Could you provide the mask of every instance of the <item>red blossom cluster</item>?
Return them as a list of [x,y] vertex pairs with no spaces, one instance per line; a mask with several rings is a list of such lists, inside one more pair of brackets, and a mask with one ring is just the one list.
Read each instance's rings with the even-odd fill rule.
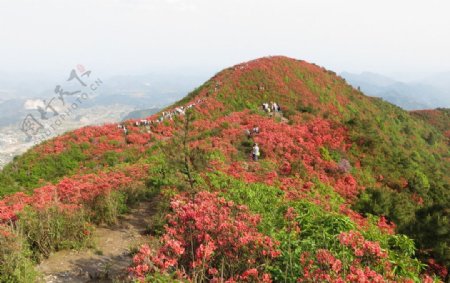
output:
[[[337,192],[349,200],[354,199],[362,188],[357,183],[352,175],[341,171],[337,162],[324,160],[319,148],[325,147],[334,150],[345,152],[348,147],[346,130],[332,122],[318,118],[307,123],[289,125],[285,123],[280,123],[270,117],[252,114],[248,111],[234,112],[216,120],[198,120],[193,123],[195,129],[192,133],[193,136],[206,131],[221,129],[219,133],[215,136],[191,142],[191,148],[198,147],[205,151],[220,150],[229,161],[228,165],[222,163],[222,168],[215,169],[222,170],[235,177],[243,179],[248,182],[263,182],[273,184],[279,179],[283,183],[282,178],[291,178],[293,174],[298,174],[298,163],[311,178],[315,176],[321,181],[334,187]],[[241,143],[248,138],[245,133],[247,129],[251,129],[255,126],[259,127],[259,133],[251,136],[251,142],[258,143],[264,159],[273,162],[277,167],[277,172],[271,172],[272,177],[274,173],[280,178],[272,178],[267,182],[267,173],[260,170],[249,171],[248,161],[238,161],[234,158]],[[301,186],[294,189],[301,190]],[[297,166],[295,172],[293,166]],[[283,185],[282,188],[288,188]]]
[[298,215],[294,208],[289,206],[284,216],[285,221],[286,219],[287,225],[287,231],[288,233],[292,233],[292,232],[298,235],[301,233],[301,229],[297,220]]
[[8,231],[7,227],[3,226],[5,225],[0,224],[0,237],[7,238],[11,236],[12,234],[11,235],[10,231]]
[[368,227],[368,223],[367,219],[362,216],[361,214],[356,212],[347,206],[348,205],[342,204],[339,209],[341,213],[347,216],[355,223],[361,228],[363,228]]
[[[139,120],[129,120],[121,124],[107,124],[100,126],[87,126],[73,131],[67,134],[57,137],[38,146],[36,150],[41,153],[52,154],[58,154],[68,149],[71,144],[80,144],[85,143],[94,145],[87,153],[91,156],[98,155],[110,150],[121,151],[131,145],[133,145],[141,149],[142,146],[147,145],[152,137],[159,140],[172,136],[177,129],[173,119],[167,120],[163,123],[153,123],[159,118],[157,113],[147,118],[147,120],[152,122],[143,127],[139,124]],[[209,101],[203,105],[196,105],[200,112],[207,112],[218,106],[219,101]]]
[[411,193],[411,198],[417,205],[422,206],[423,206],[424,202],[423,198],[418,194],[417,193],[413,193],[412,195]]
[[354,255],[365,260],[372,261],[376,261],[387,258],[388,254],[380,246],[378,242],[374,242],[366,240],[360,232],[356,231],[350,231],[348,232],[342,232],[338,237],[341,244],[345,246],[349,247],[354,251]]
[[107,124],[100,126],[87,126],[45,142],[37,147],[36,151],[43,154],[42,156],[49,154],[59,154],[67,150],[73,145],[82,145],[82,152],[88,159],[95,159],[109,151],[122,152],[127,149],[136,149],[142,153],[150,144],[152,140],[162,140],[173,136],[174,132],[178,130],[173,120],[163,123],[159,123],[146,127],[141,127],[134,124],[134,120],[130,120],[122,124],[122,127],[126,127],[127,133],[125,134],[123,128],[119,128],[117,124]]
[[378,283],[387,282],[391,282],[393,281],[386,280],[384,276],[378,273],[367,266],[362,266],[359,261],[354,261],[351,266],[344,268],[341,260],[337,259],[329,250],[323,249],[318,249],[314,257],[306,252],[302,253],[300,257],[300,262],[303,267],[303,273],[297,280],[297,282],[325,282],[342,283],[346,282],[365,283],[380,282]]
[[322,269],[326,269],[324,270],[330,269],[334,271],[335,273],[339,273],[341,271],[342,267],[342,262],[334,257],[328,250],[320,249],[316,252],[317,261],[322,267]]
[[[224,104],[217,100],[213,99],[207,99],[197,108],[196,108],[199,113],[207,117],[211,117],[212,114],[216,111],[221,111],[225,109],[225,108]],[[200,99],[201,95],[200,95],[196,97],[199,97]]]
[[36,151],[47,154],[58,154],[69,148],[71,144],[79,144],[86,143],[95,145],[92,150],[96,150],[93,154],[109,150],[113,150],[117,148],[113,141],[123,146],[125,144],[123,132],[114,124],[106,124],[108,125],[96,126],[89,126],[74,130],[73,132],[57,137],[38,146]]
[[428,259],[427,264],[428,264],[427,273],[430,274],[435,274],[441,277],[442,278],[446,278],[448,271],[445,266],[441,265],[436,262],[436,260],[431,258],[432,259]]
[[65,178],[55,185],[47,185],[34,190],[33,195],[27,195],[21,192],[6,197],[0,200],[0,223],[4,223],[16,220],[18,214],[27,206],[31,206],[37,209],[42,209],[50,206],[55,205],[63,209],[76,209],[79,205],[86,204],[92,201],[100,195],[105,195],[114,190],[119,190],[132,184],[140,181],[144,177],[147,170],[147,166],[141,166],[137,165],[127,168],[123,171],[99,172],[101,173],[75,176]]
[[126,140],[127,138],[127,142],[131,144],[144,145],[148,144],[150,140],[151,135],[148,133],[142,133],[144,134],[138,133],[132,133],[128,135],[127,134]]
[[[261,181],[261,178],[255,173],[260,168],[259,164],[255,165],[253,165],[253,168],[257,170],[249,171],[248,168],[249,166],[246,164],[238,162],[232,162],[226,171],[227,174],[234,177],[239,179],[243,179],[248,183],[253,183]],[[246,168],[242,165],[247,165]]]
[[395,223],[389,221],[383,216],[381,216],[378,221],[377,226],[383,231],[391,235],[395,233],[396,226]]
[[387,282],[383,277],[382,275],[377,273],[376,271],[372,270],[368,267],[363,268],[359,268],[352,266],[350,266],[350,274],[346,276],[346,281],[344,282],[365,283],[380,283]]
[[348,198],[349,199],[355,199],[360,190],[359,191],[357,183],[356,181],[353,176],[352,176],[348,174],[342,178],[337,179],[336,182],[334,186],[335,190],[343,196]]
[[316,259],[312,258],[309,253],[305,252],[301,254],[300,261],[303,267],[303,272],[302,276],[297,279],[297,282],[324,282],[322,281],[331,282],[345,282],[341,280],[340,273],[342,269],[342,262],[334,257],[329,250],[320,249],[316,253]]
[[250,214],[246,206],[239,206],[212,193],[206,192],[200,192],[194,197],[176,196],[171,203],[172,213],[167,216],[168,224],[165,228],[165,233],[162,238],[161,248],[154,253],[145,245],[134,258],[134,265],[129,270],[135,278],[143,279],[147,273],[157,271],[178,270],[178,274],[187,279],[191,279],[195,276],[200,276],[205,280],[212,282],[229,282],[246,281],[271,282],[270,277],[261,270],[261,265],[265,260],[277,257],[279,253],[276,248],[277,244],[271,239],[258,232],[257,227],[260,220],[259,216]]

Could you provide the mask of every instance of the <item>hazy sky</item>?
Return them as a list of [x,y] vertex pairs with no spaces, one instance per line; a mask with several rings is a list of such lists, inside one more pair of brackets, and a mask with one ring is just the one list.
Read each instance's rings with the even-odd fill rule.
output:
[[0,71],[20,71],[41,72],[67,70],[80,62],[91,69],[114,74],[137,73],[158,70],[172,71],[183,70],[190,72],[215,72],[225,67],[247,60],[269,55],[285,55],[313,62],[339,72],[344,70],[358,72],[366,70],[388,74],[450,71],[450,0],[307,0],[223,0],[219,1],[211,0],[0,0]]

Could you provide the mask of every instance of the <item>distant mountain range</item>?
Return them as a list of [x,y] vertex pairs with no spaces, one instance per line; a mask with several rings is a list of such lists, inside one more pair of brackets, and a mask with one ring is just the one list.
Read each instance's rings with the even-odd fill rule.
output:
[[[151,73],[146,75],[115,76],[103,79],[102,87],[93,95],[80,106],[83,108],[90,108],[101,107],[111,105],[124,105],[126,109],[133,108],[137,110],[156,108],[160,108],[169,105],[182,97],[191,90],[203,80],[202,76],[188,75],[170,75]],[[24,106],[46,99],[48,100],[55,96],[54,88],[58,84],[63,84],[64,82],[57,79],[52,80],[46,77],[43,84],[39,85],[37,81],[31,77],[25,77],[17,76],[13,77],[5,75],[8,80],[0,78],[0,127],[8,126],[19,123],[29,113],[37,113],[37,111]]]
[[450,108],[450,73],[441,73],[419,81],[411,82],[401,82],[391,78],[370,72],[365,72],[358,74],[344,72],[340,75],[348,81],[353,87],[360,88],[366,95],[383,98],[383,99],[407,110],[430,109],[440,107]]

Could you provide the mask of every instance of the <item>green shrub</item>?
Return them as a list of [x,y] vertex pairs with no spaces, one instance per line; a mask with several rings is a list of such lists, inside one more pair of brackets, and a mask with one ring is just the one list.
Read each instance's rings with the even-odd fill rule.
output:
[[119,160],[119,155],[117,152],[113,151],[106,151],[103,155],[103,159],[106,164],[112,167],[113,166],[119,163],[120,159]]
[[19,215],[19,219],[17,223],[17,228],[20,233],[28,243],[33,253],[33,257],[38,260],[43,256],[48,257],[51,252],[66,249],[77,249],[85,246],[90,243],[90,236],[92,232],[92,226],[87,223],[87,218],[83,209],[77,208],[66,210],[55,206],[40,210],[31,208],[27,208]]
[[127,195],[123,192],[118,191],[114,191],[107,194],[103,194],[99,196],[93,201],[92,206],[93,213],[92,214],[92,220],[97,223],[116,224],[119,216],[124,213],[128,210],[126,200],[127,202]]
[[10,283],[25,283],[38,281],[38,273],[34,267],[34,263],[31,259],[32,252],[30,250],[28,244],[20,234],[11,230],[4,234],[0,232],[0,282]]

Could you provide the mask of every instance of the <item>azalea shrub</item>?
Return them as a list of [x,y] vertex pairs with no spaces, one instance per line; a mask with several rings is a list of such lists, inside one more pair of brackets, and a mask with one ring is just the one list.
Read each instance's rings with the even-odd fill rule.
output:
[[[33,194],[29,195],[21,192],[10,195],[0,200],[0,232],[5,245],[4,249],[0,249],[0,257],[11,263],[5,265],[3,278],[13,278],[35,276],[31,269],[27,272],[23,271],[23,266],[31,265],[48,256],[53,252],[65,249],[77,249],[91,246],[91,236],[94,229],[93,223],[115,223],[120,214],[126,212],[128,208],[136,199],[145,197],[147,189],[143,182],[146,175],[147,166],[136,165],[123,168],[119,170],[100,172],[96,174],[77,175],[65,178],[55,185],[49,184],[34,190]],[[16,279],[9,281],[5,279],[5,282],[35,282],[35,280]],[[15,250],[6,248],[14,246],[19,247]]]
[[[200,120],[194,121],[195,127],[190,147],[194,149],[198,148],[209,152],[219,150],[224,153],[228,162],[212,164],[215,170],[223,171],[234,177],[242,178],[248,182],[261,182],[273,184],[278,180],[306,183],[313,178],[318,178],[321,182],[329,185],[342,196],[353,201],[364,188],[356,180],[352,174],[350,161],[341,158],[340,154],[345,156],[349,147],[346,129],[329,120],[316,118],[305,123],[291,125],[277,121],[270,117],[252,114],[248,110],[229,114],[214,121],[206,120]],[[251,148],[254,143],[258,143],[261,150],[261,161],[257,164],[249,164]],[[259,128],[259,133],[248,136],[244,132],[256,126]],[[215,136],[209,137],[201,134],[210,131],[215,131],[221,129]],[[260,168],[264,162],[272,164],[271,168]],[[282,188],[290,189],[293,187],[283,184]],[[331,151],[334,159],[329,156]],[[300,194],[299,188],[294,188]]]
[[217,196],[217,194],[202,191],[193,197],[185,196],[176,196],[171,203],[172,212],[167,217],[168,223],[165,228],[165,233],[161,238],[161,248],[154,250],[144,245],[134,258],[134,265],[130,269],[131,274],[143,282],[147,274],[158,272],[174,272],[181,278],[185,278],[197,282],[271,282],[271,278],[265,269],[266,264],[278,256],[277,243],[269,237],[262,234],[257,229],[260,219],[258,215],[249,213],[247,207],[237,205],[233,202]]
[[[382,278],[381,282],[396,281],[419,280],[419,276],[424,270],[417,259],[413,259],[415,250],[414,242],[406,236],[392,234],[392,225],[384,218],[373,217],[365,218],[345,206],[344,201],[337,193],[332,190],[327,193],[338,195],[324,200],[316,204],[306,199],[300,199],[292,200],[287,193],[274,186],[256,183],[248,183],[219,173],[208,174],[207,183],[215,190],[221,191],[223,196],[239,205],[245,205],[251,212],[259,214],[262,219],[258,226],[261,231],[279,243],[278,248],[281,252],[279,256],[271,261],[268,267],[272,279],[276,282],[291,282],[300,281],[307,282],[326,281],[345,282],[354,280],[360,275],[364,275],[367,283]],[[325,201],[331,204],[327,208]]]
[[[29,195],[20,192],[6,197],[0,200],[0,222],[6,223],[10,221],[14,221],[18,218],[18,214],[26,207],[32,207],[38,210],[46,208],[50,206],[58,206],[62,208],[78,206],[81,205],[90,209],[94,215],[97,208],[102,209],[101,203],[109,206],[109,202],[99,202],[99,199],[103,198],[115,191],[121,191],[131,195],[136,194],[136,186],[139,187],[146,175],[147,166],[136,165],[127,167],[121,170],[100,172],[93,174],[78,175],[65,178],[55,185],[49,184],[34,190],[33,194]],[[96,216],[97,220],[101,214]],[[122,208],[118,207],[119,211]]]

